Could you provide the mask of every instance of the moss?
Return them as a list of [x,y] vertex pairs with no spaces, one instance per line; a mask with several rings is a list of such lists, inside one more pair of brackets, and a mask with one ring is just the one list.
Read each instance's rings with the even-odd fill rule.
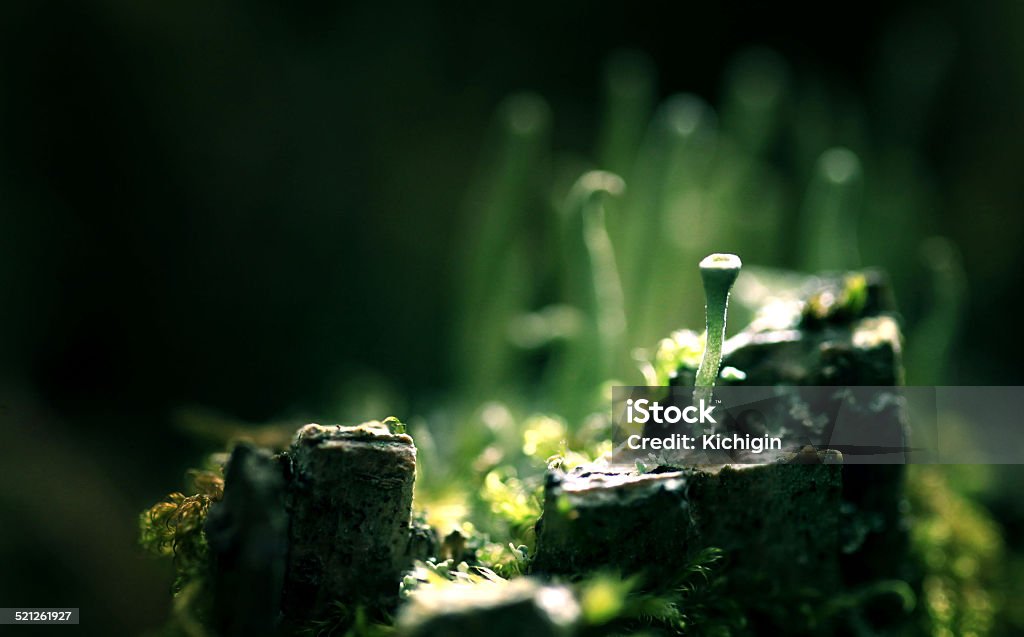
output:
[[724,554],[720,549],[710,547],[696,553],[685,565],[670,578],[655,582],[636,575],[625,577],[615,572],[603,572],[592,575],[575,584],[585,623],[583,634],[596,635],[634,634],[650,631],[654,634],[727,636],[745,634],[748,622],[745,612],[726,592],[727,580],[721,573]]
[[807,327],[829,323],[845,323],[863,317],[869,306],[871,292],[867,275],[862,272],[852,272],[825,286],[807,298],[803,311],[803,323]]
[[224,485],[222,472],[210,470],[193,470],[188,473],[191,496],[179,492],[171,493],[165,500],[154,505],[141,514],[139,520],[139,540],[142,547],[154,555],[173,558],[177,576],[173,586],[174,593],[180,593],[189,582],[206,572],[208,549],[203,529],[211,504],[222,499]]
[[704,335],[695,332],[691,330],[677,330],[668,337],[660,340],[651,360],[641,363],[642,369],[646,383],[651,386],[665,386],[675,379],[681,370],[688,370],[695,372],[700,363],[704,351],[705,343]]
[[493,470],[487,474],[480,492],[480,498],[489,508],[491,513],[507,524],[512,538],[519,543],[533,544],[533,528],[542,513],[541,505],[542,491],[540,487],[533,489],[519,479],[511,468]]
[[387,637],[395,633],[390,618],[368,610],[362,605],[351,607],[340,601],[336,601],[329,609],[324,618],[313,621],[295,631],[297,637]]
[[179,492],[169,494],[167,498],[139,514],[139,542],[144,549],[155,556],[172,558],[175,569],[175,578],[171,588],[174,598],[170,619],[160,630],[158,634],[170,636],[206,637],[209,633],[206,628],[212,603],[209,584],[210,565],[209,551],[204,528],[211,505],[222,500],[224,487],[223,468],[211,462],[211,469],[188,471],[187,476],[189,496]]
[[912,514],[911,540],[912,553],[922,572],[919,623],[922,633],[938,637],[966,636],[981,637],[992,634],[999,606],[999,598],[996,591],[1004,558],[1004,551],[999,529],[984,510],[951,489],[939,467],[913,466],[909,472],[908,493]]

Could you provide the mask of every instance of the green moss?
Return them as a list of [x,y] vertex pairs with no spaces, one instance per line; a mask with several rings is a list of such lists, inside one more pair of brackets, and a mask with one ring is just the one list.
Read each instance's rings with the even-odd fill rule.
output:
[[210,565],[204,527],[210,506],[222,499],[224,486],[223,467],[211,462],[211,470],[190,470],[187,474],[189,496],[179,492],[169,494],[167,498],[139,514],[139,542],[144,549],[155,556],[172,558],[175,569],[175,577],[172,587],[174,598],[170,619],[157,634],[169,636],[205,637],[210,634],[206,628],[211,606],[211,597],[208,585]]
[[911,538],[913,554],[922,571],[921,602],[919,613],[921,631],[925,634],[941,637],[963,636],[980,637],[992,634],[999,608],[999,599],[996,588],[1004,558],[1004,550],[999,529],[984,510],[951,489],[939,467],[913,466],[909,474],[908,493],[912,514]]
[[541,514],[542,491],[539,487],[531,490],[510,468],[492,470],[486,476],[480,494],[481,500],[488,505],[491,513],[506,523],[514,539],[532,544],[533,528]]
[[141,514],[139,520],[139,540],[142,547],[154,555],[173,558],[177,577],[172,588],[177,595],[191,581],[204,573],[207,565],[207,546],[203,527],[211,504],[220,500],[223,495],[223,477],[220,471],[194,470],[188,473],[192,496],[177,492],[169,494],[165,500],[154,505]]
[[667,338],[661,339],[652,358],[641,363],[645,381],[649,386],[666,386],[676,377],[680,369],[696,370],[700,363],[704,350],[704,336],[691,330],[677,330]]
[[407,426],[396,417],[392,416],[384,419],[382,422],[388,429],[391,434],[407,434]]
[[803,314],[804,322],[810,325],[827,322],[836,323],[842,323],[862,317],[869,300],[869,290],[867,277],[862,272],[853,272],[844,276],[839,290],[827,287],[810,296],[805,305]]
[[395,634],[389,617],[374,614],[370,612],[363,606],[359,605],[351,607],[340,601],[336,601],[331,607],[327,616],[320,620],[310,622],[305,626],[297,630],[296,634],[301,637],[386,637]]
[[655,634],[728,636],[744,634],[748,621],[745,613],[724,591],[726,582],[719,569],[723,561],[723,552],[716,548],[707,548],[696,553],[680,571],[667,580],[649,581],[638,575],[626,577],[614,572],[597,573],[577,583],[574,587],[582,609],[585,626],[584,634],[606,635],[629,634],[651,629]]

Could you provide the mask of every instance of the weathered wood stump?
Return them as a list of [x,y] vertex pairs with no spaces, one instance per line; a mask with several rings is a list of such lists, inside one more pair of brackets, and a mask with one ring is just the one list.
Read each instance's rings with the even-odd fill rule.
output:
[[737,584],[747,592],[770,592],[810,584],[824,591],[836,590],[840,582],[840,465],[820,464],[725,465],[637,475],[619,471],[581,468],[569,474],[550,473],[545,492],[545,514],[538,526],[538,551],[532,568],[539,572],[573,575],[607,568],[646,573],[651,584],[676,581],[690,558],[700,549],[713,545],[725,551]]
[[213,621],[218,634],[230,637],[248,635],[257,636],[274,634],[278,623],[287,549],[288,521],[284,506],[285,483],[281,465],[270,453],[246,443],[236,445],[227,464],[223,499],[211,507],[204,530],[211,555]]
[[[568,474],[555,470],[547,476],[544,513],[537,527],[536,572],[575,574],[607,568],[648,573],[647,582],[670,581],[696,552],[711,545],[725,550],[729,590],[744,598],[795,599],[809,586],[824,599],[844,588],[901,575],[908,542],[901,512],[904,473],[901,452],[906,446],[905,412],[894,387],[902,383],[900,332],[892,311],[891,296],[881,274],[868,272],[816,280],[801,302],[756,318],[750,327],[726,342],[723,363],[744,373],[726,384],[752,386],[850,386],[851,391],[793,392],[777,415],[790,431],[803,431],[825,445],[764,464],[664,467],[639,475],[623,465],[582,467]],[[862,435],[858,439],[881,440],[886,464],[852,464],[850,453],[858,462],[875,461],[855,454],[880,452],[842,443],[851,431]],[[695,368],[680,368],[672,384],[692,387]],[[764,620],[774,631],[784,631],[786,608],[779,608],[778,615]],[[841,412],[842,428],[832,419],[816,416]],[[859,392],[855,386],[874,386],[871,391]],[[825,450],[843,447],[843,456]]]
[[[797,314],[760,317],[728,343],[723,363],[744,371],[746,386],[768,385],[871,387],[864,391],[853,390],[844,397],[840,408],[836,399],[810,406],[819,413],[843,408],[843,430],[864,433],[863,437],[891,450],[908,447],[906,415],[896,387],[903,385],[902,340],[893,300],[886,278],[877,270],[818,279],[806,289],[806,297]],[[857,461],[849,449],[842,449],[845,456],[842,484],[843,579],[851,587],[878,579],[904,577],[908,539],[904,517],[905,464],[899,453],[891,453],[890,462],[866,464]],[[833,448],[843,448],[843,433],[825,432]]]
[[401,573],[409,567],[410,523],[417,451],[410,436],[391,432],[385,425],[373,422],[354,427],[308,425],[299,430],[288,452],[290,471],[286,506],[290,517],[289,552],[282,608],[290,623],[323,617],[333,602],[340,602],[351,608],[392,609],[397,603]]

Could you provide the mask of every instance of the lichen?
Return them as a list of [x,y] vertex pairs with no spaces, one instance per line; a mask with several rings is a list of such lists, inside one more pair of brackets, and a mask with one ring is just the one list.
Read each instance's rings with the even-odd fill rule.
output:
[[740,259],[736,255],[716,253],[708,256],[699,263],[706,299],[706,315],[705,346],[702,358],[695,377],[694,404],[701,400],[710,402],[713,388],[719,375],[726,332],[728,303],[730,292],[742,266]]

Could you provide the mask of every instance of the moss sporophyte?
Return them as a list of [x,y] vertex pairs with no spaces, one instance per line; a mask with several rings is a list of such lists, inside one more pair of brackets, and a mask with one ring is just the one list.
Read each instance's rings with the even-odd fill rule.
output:
[[704,258],[699,264],[706,300],[706,335],[704,352],[695,377],[694,401],[697,405],[702,401],[710,404],[715,382],[719,373],[726,327],[729,294],[742,266],[741,258],[732,254],[715,253]]

